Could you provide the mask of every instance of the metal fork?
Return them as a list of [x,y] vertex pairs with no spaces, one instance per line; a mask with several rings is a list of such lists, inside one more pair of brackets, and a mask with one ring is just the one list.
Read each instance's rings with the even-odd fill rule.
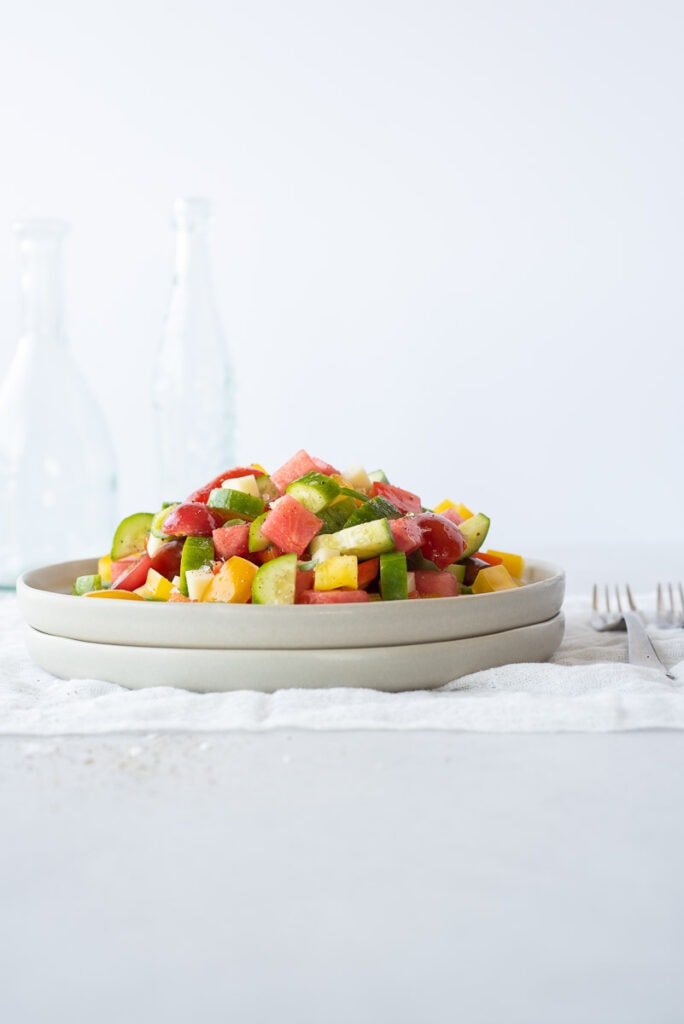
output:
[[668,583],[666,588],[658,582],[657,588],[656,615],[657,626],[667,628],[680,628],[684,626],[684,589],[681,582],[675,585]]
[[675,679],[674,675],[668,671],[660,659],[646,631],[644,619],[637,606],[629,585],[625,587],[626,599],[624,608],[618,586],[614,588],[615,600],[615,608],[611,603],[610,591],[607,585],[603,591],[604,604],[602,610],[599,599],[599,587],[594,583],[592,597],[592,605],[593,613],[590,621],[593,628],[599,631],[628,631],[628,659],[631,664],[647,667],[661,667],[668,679]]

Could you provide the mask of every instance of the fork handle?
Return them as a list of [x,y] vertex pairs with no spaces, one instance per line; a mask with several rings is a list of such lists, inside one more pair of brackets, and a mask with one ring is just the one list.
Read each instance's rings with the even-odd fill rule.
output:
[[627,610],[624,614],[624,618],[628,634],[628,657],[630,663],[644,667],[662,668],[669,679],[675,679],[674,675],[667,670],[658,655],[649,637],[642,621],[636,613]]

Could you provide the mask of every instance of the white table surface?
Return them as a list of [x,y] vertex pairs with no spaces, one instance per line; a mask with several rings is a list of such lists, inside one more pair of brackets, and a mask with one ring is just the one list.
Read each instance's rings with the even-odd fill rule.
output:
[[[680,731],[514,735],[451,733],[277,731],[264,733],[44,737],[0,736],[0,907],[0,1020],[16,1024],[50,1021],[149,1022],[443,1022],[658,1024],[684,1020],[684,737]],[[653,586],[661,554],[669,573],[672,553],[643,552],[630,566],[636,587]],[[588,587],[596,563],[588,557],[569,566],[570,587]]]

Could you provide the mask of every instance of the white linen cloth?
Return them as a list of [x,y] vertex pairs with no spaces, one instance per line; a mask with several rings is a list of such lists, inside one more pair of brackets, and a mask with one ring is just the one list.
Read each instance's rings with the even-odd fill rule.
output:
[[[437,690],[390,694],[367,689],[288,689],[269,694],[253,691],[201,694],[164,686],[131,691],[99,680],[59,680],[37,667],[30,659],[23,640],[23,622],[14,593],[0,595],[0,735],[58,735],[133,732],[216,731],[292,729],[331,730],[436,730],[502,733],[574,731],[604,732],[643,729],[684,729],[684,630],[660,630],[649,624],[649,631],[660,657],[676,677],[673,682],[655,668],[644,669],[626,664],[626,633],[597,633],[588,625],[589,605],[587,598],[568,596],[564,603],[566,625],[564,641],[551,662],[516,664],[481,671],[460,678]],[[654,595],[639,595],[642,608],[655,608]]]

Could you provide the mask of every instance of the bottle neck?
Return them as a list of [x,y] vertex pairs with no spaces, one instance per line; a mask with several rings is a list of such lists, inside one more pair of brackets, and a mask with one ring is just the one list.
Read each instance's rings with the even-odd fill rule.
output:
[[20,329],[22,338],[32,341],[59,346],[66,345],[66,337],[64,332],[63,275],[62,249],[67,226],[57,222],[22,222],[15,227],[19,242],[20,265],[21,305]]
[[206,230],[197,228],[191,229],[178,226],[176,230],[175,253],[175,273],[177,279],[185,280],[190,278],[208,280],[210,267],[208,242]]
[[210,284],[210,259],[208,238],[210,207],[206,200],[194,198],[182,198],[175,201],[173,220],[176,234],[175,251],[175,271],[176,281],[182,283],[192,279],[193,284],[203,282],[208,288]]

